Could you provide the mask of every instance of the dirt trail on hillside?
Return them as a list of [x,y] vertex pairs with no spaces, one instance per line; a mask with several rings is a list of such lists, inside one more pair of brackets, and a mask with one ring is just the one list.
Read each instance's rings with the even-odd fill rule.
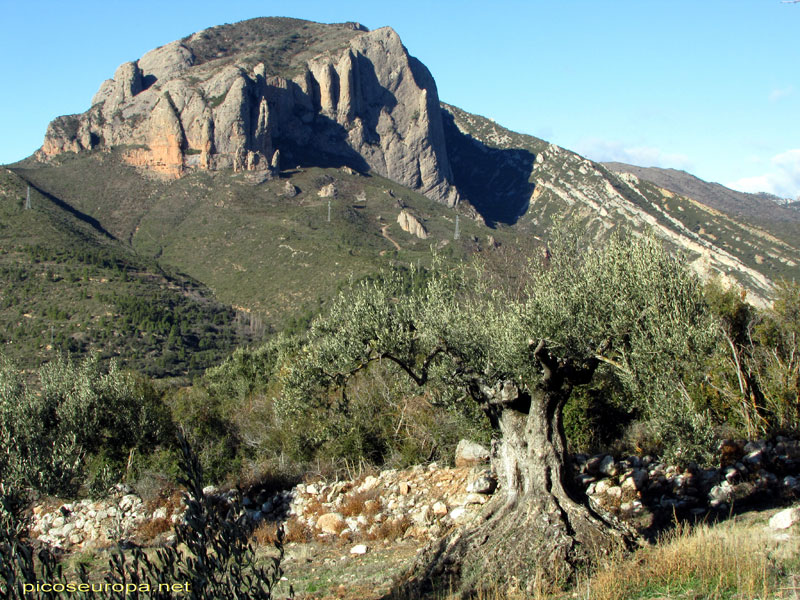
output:
[[[381,231],[381,235],[389,241],[395,246],[398,251],[402,250],[401,246],[394,240],[389,236],[387,232],[389,225],[387,224],[382,226]],[[386,252],[382,250],[381,255],[382,255]]]

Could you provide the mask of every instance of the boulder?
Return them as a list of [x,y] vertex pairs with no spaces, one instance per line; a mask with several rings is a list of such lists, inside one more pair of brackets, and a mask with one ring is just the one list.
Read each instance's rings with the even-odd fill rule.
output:
[[316,528],[325,533],[336,535],[340,534],[344,530],[348,528],[347,523],[341,514],[333,512],[321,515],[316,522]]
[[334,183],[329,184],[324,186],[318,191],[317,195],[321,198],[335,198],[337,195],[337,191],[336,187]]
[[612,477],[618,474],[619,470],[617,465],[612,455],[608,455],[603,458],[598,466],[598,470],[600,473],[609,477]]
[[800,521],[800,507],[791,507],[783,510],[775,514],[769,521],[769,527],[778,530],[788,529]]
[[468,484],[465,490],[469,493],[486,494],[492,494],[495,490],[497,486],[497,481],[490,471],[486,470]]
[[427,231],[423,224],[420,222],[418,218],[405,209],[403,209],[397,217],[397,221],[401,229],[421,239],[427,239],[428,235]]
[[477,443],[463,438],[457,445],[455,453],[455,463],[456,467],[468,467],[480,465],[488,462],[490,457],[489,450]]

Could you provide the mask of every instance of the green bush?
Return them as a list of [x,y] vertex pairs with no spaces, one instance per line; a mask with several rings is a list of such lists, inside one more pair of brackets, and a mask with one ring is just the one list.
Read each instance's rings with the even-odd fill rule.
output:
[[174,390],[167,396],[166,402],[171,410],[173,422],[184,428],[188,440],[196,449],[208,479],[206,483],[216,483],[235,471],[235,464],[241,464],[241,459],[238,455],[241,449],[241,443],[231,420],[231,414],[223,412],[219,398],[210,394],[202,385]]
[[48,494],[75,495],[89,469],[92,490],[122,475],[136,450],[145,453],[156,447],[172,433],[169,415],[158,394],[147,380],[130,373],[122,372],[112,361],[107,372],[101,370],[97,356],[93,356],[79,363],[61,357],[39,370],[39,391],[33,391],[23,382],[22,375],[4,360],[0,366],[0,434],[5,451],[2,475],[18,485],[29,486]]
[[708,374],[704,385],[700,386],[698,397],[717,418],[738,430],[742,437],[753,438],[800,431],[800,312],[797,307],[800,302],[800,284],[785,282],[779,284],[772,308],[759,310],[746,303],[742,295],[713,281],[706,286],[706,297],[718,321],[718,336],[716,350],[705,366]]
[[576,452],[593,453],[607,451],[622,437],[626,427],[634,419],[636,412],[631,408],[633,404],[619,381],[612,372],[605,370],[596,376],[596,380],[590,385],[576,388],[564,406],[563,419],[565,434],[571,451]]

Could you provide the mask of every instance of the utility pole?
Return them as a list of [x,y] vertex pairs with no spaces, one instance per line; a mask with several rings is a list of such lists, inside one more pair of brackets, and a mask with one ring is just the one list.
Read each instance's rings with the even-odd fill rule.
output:
[[327,222],[330,222],[331,220],[331,202],[332,201],[328,200],[328,211]]
[[458,240],[460,238],[460,234],[459,217],[460,216],[456,215],[455,222],[454,240]]
[[31,208],[30,187],[28,184],[27,189],[26,199],[25,208],[26,210],[30,210]]

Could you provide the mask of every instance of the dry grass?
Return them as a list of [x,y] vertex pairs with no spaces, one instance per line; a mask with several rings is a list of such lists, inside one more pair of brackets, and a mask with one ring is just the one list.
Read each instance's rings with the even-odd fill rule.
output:
[[[507,589],[489,585],[475,596],[475,600],[570,600],[575,598],[583,600],[713,600],[800,599],[800,536],[796,530],[789,530],[788,536],[779,540],[762,520],[745,524],[732,520],[715,526],[703,525],[694,527],[680,525],[657,544],[640,550],[632,555],[614,557],[603,564],[589,577],[568,592],[550,588],[545,577],[531,583],[530,591],[522,591],[520,584]],[[455,600],[461,596],[451,592],[435,596],[447,600]]]
[[137,535],[145,542],[150,542],[160,535],[173,529],[173,524],[169,518],[157,518],[145,521],[137,530]]
[[254,530],[251,537],[256,542],[257,546],[261,546],[272,545],[277,539],[277,526],[275,523],[267,521],[262,521]]
[[359,492],[357,491],[346,495],[338,511],[345,517],[363,515],[368,517],[373,516],[381,510],[382,503],[378,489],[368,490],[370,491]]
[[400,518],[390,518],[380,524],[371,535],[367,536],[369,540],[386,540],[393,541],[398,539],[402,539],[405,533],[413,523],[407,515]]
[[[284,543],[306,543],[312,541],[314,537],[313,531],[306,525],[302,524],[293,516],[284,523]],[[274,522],[268,521],[264,521],[253,531],[252,538],[258,546],[272,546],[277,539],[277,529],[278,525]]]
[[781,586],[785,584],[786,569],[797,568],[800,557],[800,541],[796,535],[779,543],[763,524],[745,526],[732,521],[717,526],[701,525],[693,528],[683,525],[679,526],[657,545],[643,549],[627,559],[617,558],[602,566],[583,587],[578,596],[598,600],[619,600],[635,598],[689,598],[704,599],[780,597]]
[[303,510],[303,514],[307,516],[312,516],[316,519],[322,515],[330,512],[330,508],[326,507],[317,496],[313,496],[307,501]]

